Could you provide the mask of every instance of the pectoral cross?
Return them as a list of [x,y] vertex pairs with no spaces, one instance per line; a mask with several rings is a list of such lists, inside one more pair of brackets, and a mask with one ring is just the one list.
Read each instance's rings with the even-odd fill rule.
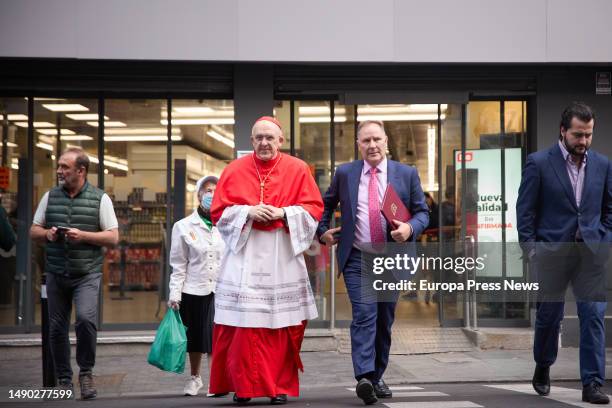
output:
[[264,189],[265,183],[282,158],[282,154],[272,168],[266,175],[262,180],[259,170],[255,161],[255,154],[254,152],[252,156],[253,160],[253,164],[254,164],[257,175],[260,182],[260,204],[264,204],[263,197],[264,199]]
[[263,204],[264,192],[264,188],[265,184],[266,183],[262,182],[260,184],[260,204]]

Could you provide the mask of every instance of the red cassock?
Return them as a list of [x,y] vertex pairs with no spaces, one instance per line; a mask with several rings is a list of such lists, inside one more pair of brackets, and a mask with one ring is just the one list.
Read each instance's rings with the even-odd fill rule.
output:
[[[299,354],[307,321],[303,321],[301,325],[273,329],[269,328],[238,327],[216,324],[213,333],[213,351],[209,389],[210,393],[236,392],[242,398],[271,397],[281,394],[299,396],[299,383],[298,370],[303,370]],[[216,224],[221,217],[225,208],[234,205],[258,205],[260,201],[260,180],[265,180],[263,195],[263,203],[278,207],[283,207],[299,205],[316,220],[320,220],[323,210],[323,204],[319,190],[306,163],[289,155],[279,153],[275,159],[265,162],[258,159],[254,154],[246,156],[234,161],[223,171],[215,192],[211,209],[211,219]],[[281,228],[287,229],[281,219],[267,223],[254,223],[253,228],[265,231],[271,231]]]
[[303,371],[303,366],[299,355],[306,325],[305,320],[302,325],[278,329],[258,328],[244,328],[215,324],[213,332],[213,353],[211,367],[209,393],[221,393],[234,392],[242,398],[273,397],[283,393],[291,396],[299,396],[299,382],[298,369]]

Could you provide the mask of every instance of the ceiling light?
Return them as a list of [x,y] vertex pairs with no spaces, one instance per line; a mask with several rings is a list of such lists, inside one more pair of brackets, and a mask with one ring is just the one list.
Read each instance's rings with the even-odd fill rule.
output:
[[[197,111],[190,109],[188,109],[184,111],[177,111],[173,110],[172,115],[173,119],[176,118],[213,118],[217,119],[222,118],[234,118],[234,110],[221,110],[201,111]],[[161,112],[161,118],[167,118],[169,114],[165,110]]]
[[[40,129],[36,132],[46,135],[57,135],[57,129]],[[60,134],[63,135],[74,135],[77,134],[73,131],[69,129],[61,129]]]
[[[65,100],[65,98],[53,98],[39,97],[35,97],[34,100],[37,101],[58,101]],[[24,97],[24,98],[27,102],[28,98],[28,97]]]
[[230,131],[225,130],[225,129],[220,126],[216,125],[212,125],[211,128],[213,130],[231,140],[234,140],[234,134]]
[[[110,161],[114,163],[126,165],[129,163],[126,159],[122,159],[115,156],[109,155],[105,155],[105,162]],[[98,164],[99,164],[99,160],[98,160],[97,156],[89,155],[91,154],[87,153],[88,156],[93,163]],[[68,148],[73,147],[79,147],[79,146],[68,144],[67,146]]]
[[[172,119],[172,125],[211,125],[215,124],[220,125],[234,125],[234,117],[229,117],[227,118],[194,118]],[[167,125],[169,120],[163,119],[159,122],[163,125]]]
[[[125,163],[120,163],[116,161],[108,159],[107,155],[104,160],[104,166],[106,167],[110,167],[125,171],[128,171],[129,169],[128,165],[126,160]],[[99,164],[99,161],[97,157],[88,154],[88,157],[92,163]]]
[[213,130],[209,130],[208,132],[207,130],[207,135],[208,135],[214,139],[225,144],[230,147],[234,149],[235,145],[234,141],[228,138]]
[[[13,121],[26,121],[28,120],[28,116],[23,114],[8,114],[7,117],[8,120]],[[0,115],[0,120],[4,120],[4,115]]]
[[[391,104],[387,105],[358,105],[358,114],[398,114],[421,113],[437,114],[438,110],[438,104]],[[445,104],[441,104],[440,107],[442,112],[446,112],[448,105]]]
[[173,114],[177,113],[202,114],[210,114],[215,112],[212,108],[208,107],[188,106],[184,106],[182,107],[174,107],[173,110]]
[[[54,128],[55,124],[48,122],[34,122],[34,128]],[[28,122],[14,122],[15,125],[19,127],[27,128],[28,126]]]
[[93,140],[93,137],[86,135],[63,135],[59,138],[62,140],[69,141],[84,141]]
[[[299,106],[299,115],[330,115],[330,108],[327,106]],[[341,107],[334,107],[334,111],[336,115],[345,114],[345,108]]]
[[39,142],[35,145],[38,147],[45,150],[52,151],[54,150],[54,147],[51,145],[46,143],[40,142]]
[[41,141],[45,143],[50,144],[52,145],[56,143],[56,137],[54,137],[43,135],[39,135],[38,137],[38,141]]
[[[153,128],[135,128],[113,129],[105,129],[105,135],[141,135],[145,134],[150,135],[167,135],[167,127],[155,127]],[[180,129],[173,128],[171,134],[180,134]]]
[[[11,142],[7,142],[7,147],[11,148],[15,148],[18,147],[17,144]],[[0,147],[4,146],[3,145],[3,143],[1,140],[0,142]]]
[[89,108],[79,104],[42,104],[43,107],[51,111],[56,112],[64,112],[85,111],[89,111]]
[[[104,138],[105,142],[163,142],[167,141],[167,135],[114,135],[112,136],[105,136]],[[172,135],[171,137],[172,141],[182,141],[182,136],[178,135]]]
[[[368,120],[385,121],[436,121],[438,117],[437,113],[434,114],[391,114],[387,115],[381,114],[376,115],[374,114],[364,114],[366,115],[359,114],[356,120],[360,122]],[[439,116],[441,120],[445,120],[445,115],[443,114]]]
[[[108,127],[125,127],[128,125],[120,121],[107,121],[105,120],[104,124],[105,128]],[[99,125],[98,121],[87,121],[86,123],[91,126],[96,127],[100,126]]]
[[[300,117],[299,119],[299,123],[330,123],[330,117],[328,116],[313,116],[311,117]],[[346,117],[344,116],[334,116],[334,121],[335,123],[339,123],[346,122]]]
[[129,169],[128,165],[119,163],[110,160],[106,160],[105,158],[104,165],[106,167],[112,167],[117,169],[122,170],[127,172]]
[[[94,113],[87,113],[85,114],[66,114],[67,117],[74,120],[94,121],[98,121],[99,115]],[[108,121],[110,117],[104,116],[105,121]]]

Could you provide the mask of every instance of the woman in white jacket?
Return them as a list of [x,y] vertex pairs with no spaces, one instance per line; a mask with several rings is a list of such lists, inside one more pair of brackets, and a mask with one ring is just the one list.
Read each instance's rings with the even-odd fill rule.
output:
[[214,317],[214,292],[220,263],[224,248],[224,243],[217,229],[210,220],[210,207],[218,179],[212,175],[199,180],[196,185],[196,190],[200,204],[191,215],[175,223],[172,232],[172,241],[169,261],[172,269],[169,285],[169,296],[168,307],[179,310],[183,323],[187,328],[187,348],[191,370],[191,375],[184,388],[184,395],[195,396],[203,385],[200,373],[200,367],[203,353],[208,354],[209,366],[212,349],[212,336]]

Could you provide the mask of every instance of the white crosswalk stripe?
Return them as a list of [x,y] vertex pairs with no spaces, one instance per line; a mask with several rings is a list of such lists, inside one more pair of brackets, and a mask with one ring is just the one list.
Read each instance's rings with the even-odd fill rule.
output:
[[[437,391],[424,391],[424,387],[414,386],[391,386],[389,387],[393,394],[393,399],[387,401],[395,401],[393,402],[383,402],[383,400],[378,400],[381,402],[387,407],[392,408],[482,408],[482,406],[470,401],[414,401],[415,398],[449,397],[449,395],[445,393]],[[400,398],[408,398],[413,400],[403,402],[397,401]],[[355,388],[345,388],[349,391],[354,392]]]
[[[578,407],[593,407],[591,403],[582,402],[582,390],[555,386],[551,386],[551,390],[549,395],[541,398],[544,398],[570,405]],[[484,385],[488,387],[527,394],[536,395],[531,383],[522,383],[518,384],[506,384]]]
[[426,402],[416,401],[413,402],[403,402],[385,403],[383,404],[389,408],[483,408],[483,406],[477,404],[470,401],[428,401]]
[[[399,391],[410,391],[423,390],[423,388],[422,387],[414,386],[391,386],[389,387],[392,392]],[[349,391],[350,391],[354,392],[356,388],[345,388]]]
[[403,398],[407,397],[411,398],[420,397],[448,397],[448,394],[442,393],[443,392],[431,391],[424,391],[402,392],[397,392],[393,391],[393,397],[396,398]]
[[389,387],[393,392],[398,391],[406,391],[419,390],[423,390],[423,388],[422,387],[414,386],[393,386]]

